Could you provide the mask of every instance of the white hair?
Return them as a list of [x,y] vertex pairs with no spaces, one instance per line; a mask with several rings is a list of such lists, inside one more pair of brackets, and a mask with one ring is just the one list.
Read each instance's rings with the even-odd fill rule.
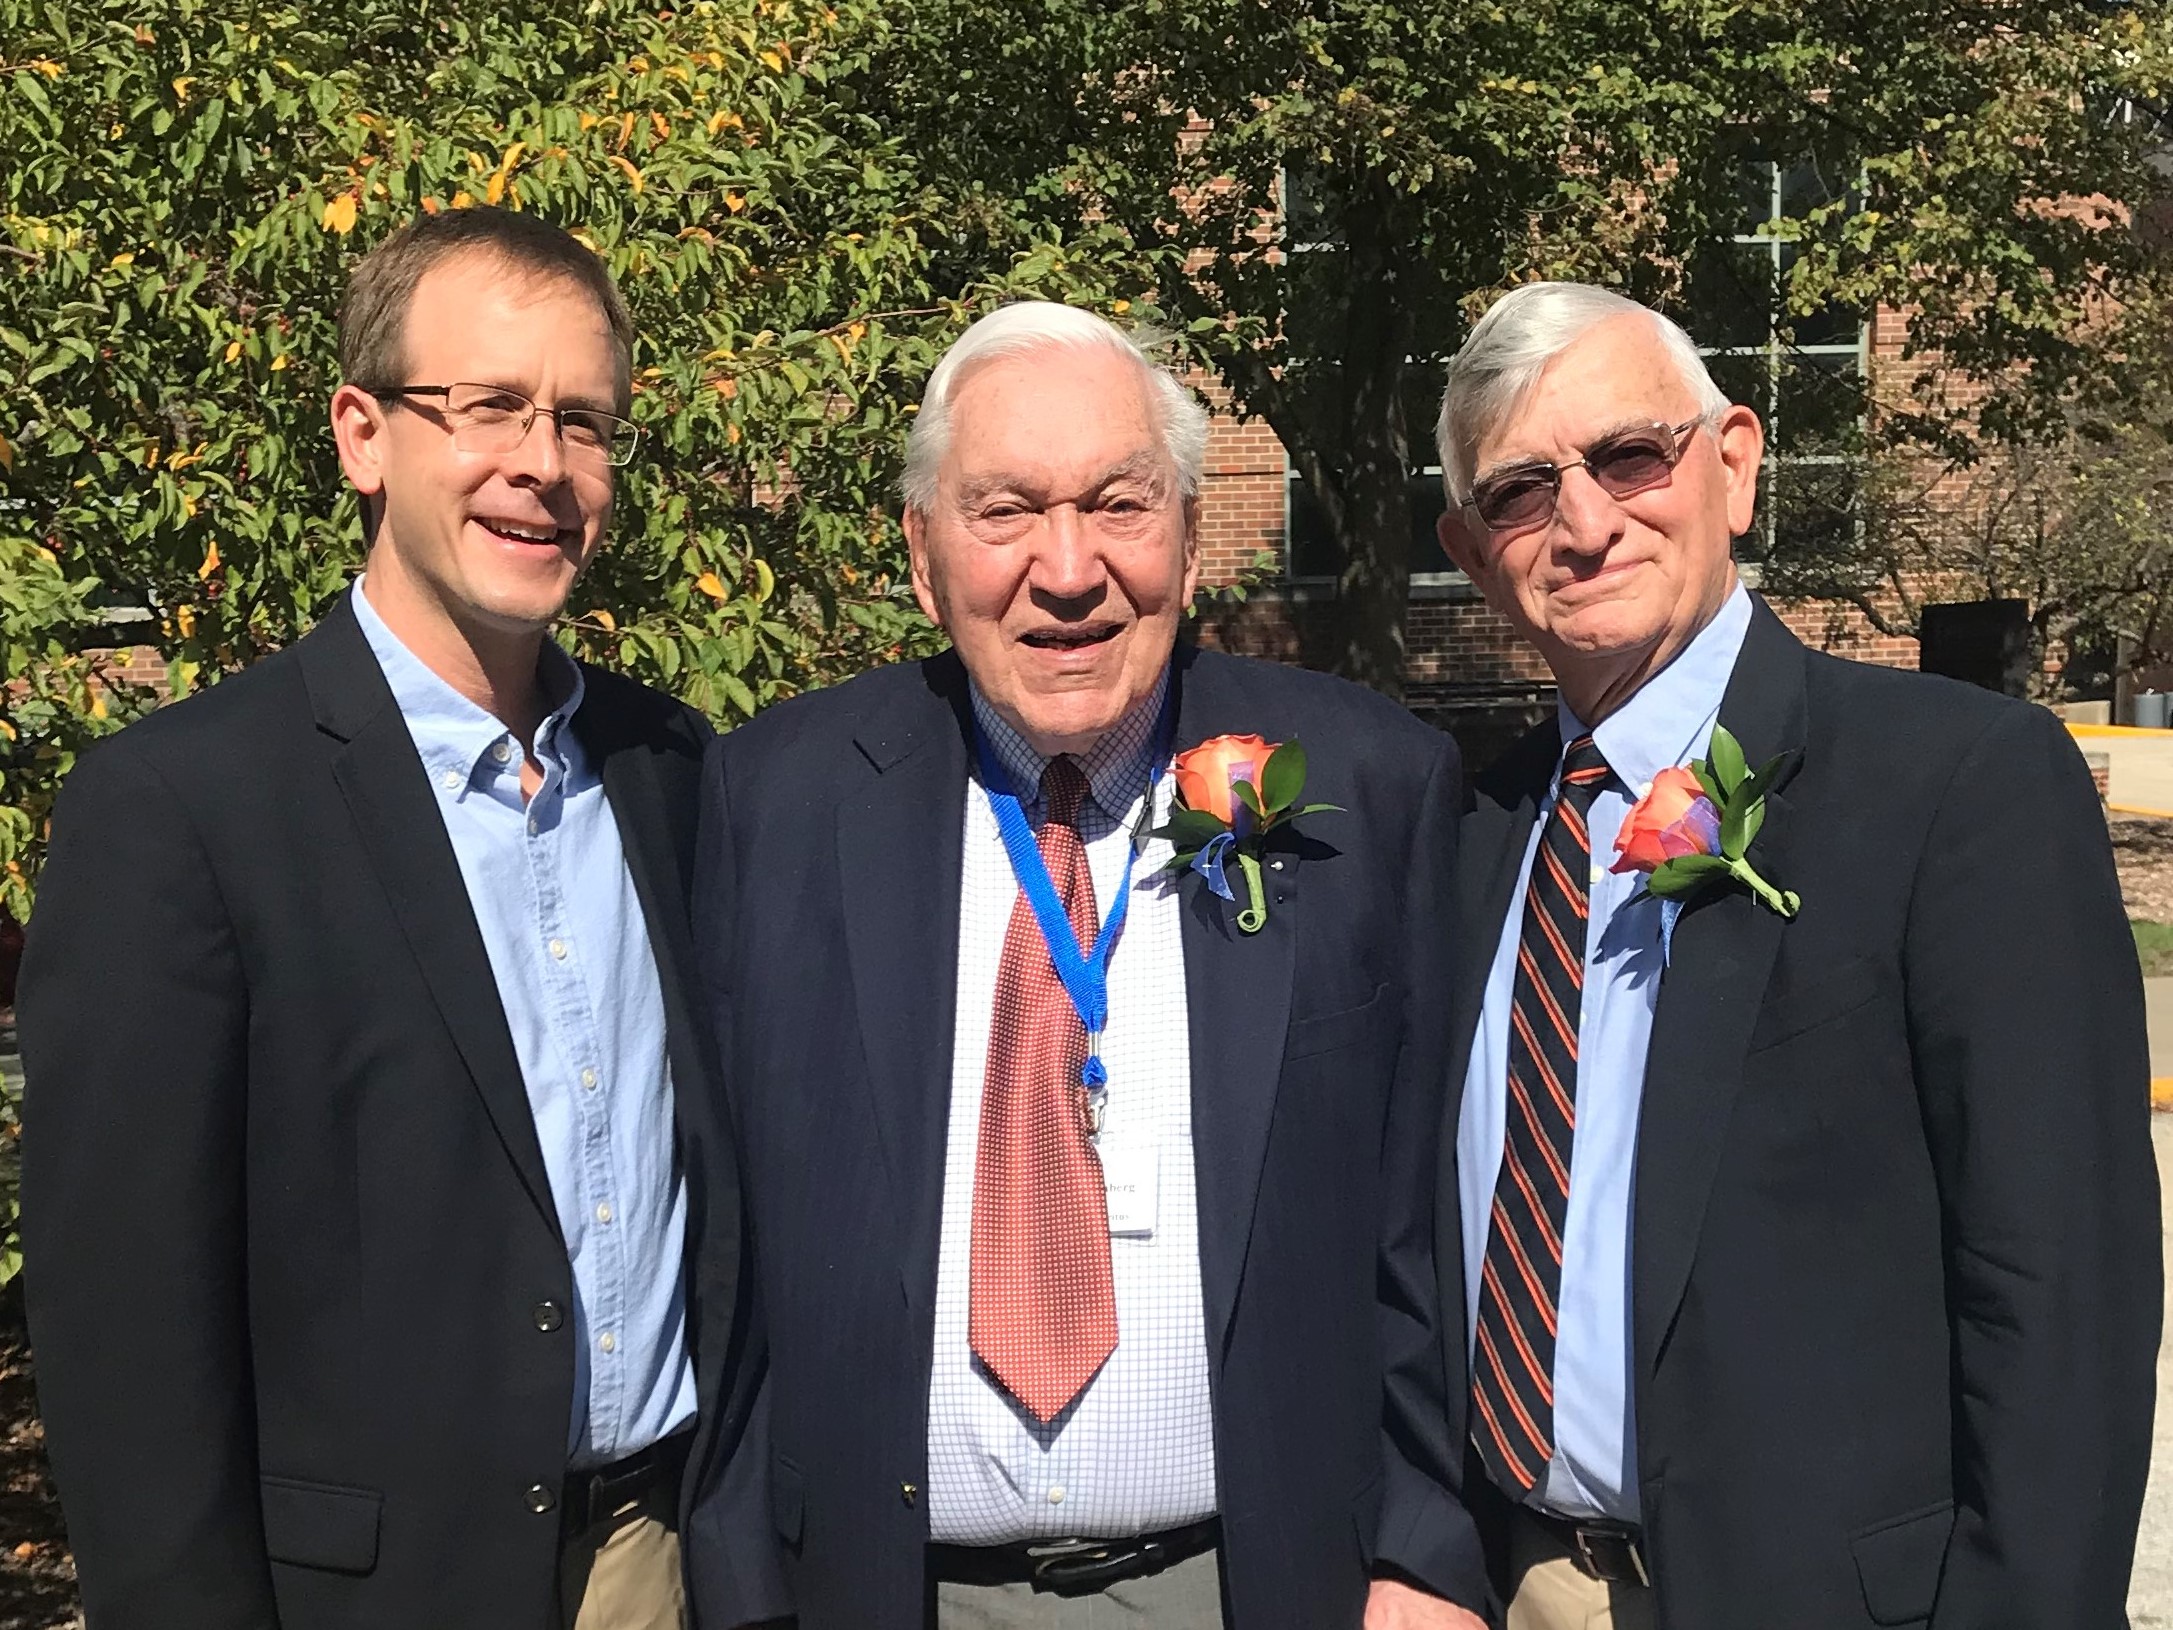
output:
[[1666,316],[1606,288],[1570,282],[1533,282],[1510,291],[1486,312],[1449,364],[1436,435],[1445,484],[1452,505],[1469,499],[1473,456],[1480,440],[1516,410],[1553,360],[1599,325],[1630,312],[1650,322],[1685,384],[1697,399],[1701,418],[1714,420],[1732,404],[1714,382],[1691,336]]
[[1029,300],[1006,305],[974,322],[947,350],[932,373],[907,440],[901,489],[906,506],[926,516],[935,502],[940,467],[950,442],[950,402],[966,372],[983,362],[1052,347],[1105,349],[1133,360],[1145,374],[1167,454],[1176,467],[1181,495],[1189,501],[1199,496],[1204,470],[1209,416],[1207,410],[1181,382],[1149,352],[1164,338],[1151,332],[1129,333],[1095,314],[1055,302]]

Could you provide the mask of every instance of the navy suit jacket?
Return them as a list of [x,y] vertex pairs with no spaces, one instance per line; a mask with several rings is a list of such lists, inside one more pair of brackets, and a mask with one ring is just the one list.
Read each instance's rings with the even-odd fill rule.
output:
[[[2047,710],[1949,681],[1860,665],[1807,651],[1761,602],[1718,713],[1754,764],[1780,760],[1750,860],[1773,885],[1800,893],[1801,914],[1787,922],[1735,887],[1696,894],[1679,917],[1658,995],[1643,1084],[1631,1229],[1631,1370],[1642,1515],[1663,1630],[2112,1630],[2125,1625],[2126,1589],[2148,1461],[2162,1295],[2143,996],[2098,801],[2072,742]],[[1495,943],[1561,746],[1549,723],[1478,779],[1462,857],[1467,937]],[[1457,1079],[1483,994],[1483,965],[1459,982]],[[1501,1505],[1478,1473],[1471,1501],[1491,1544],[1505,1550]],[[1444,1165],[1443,1203],[1454,1215],[1454,1171]]]
[[[1377,1563],[1476,1604],[1486,1588],[1475,1532],[1460,1503],[1463,1381],[1436,1299],[1432,1180],[1446,1076],[1450,941],[1446,920],[1462,777],[1453,742],[1377,696],[1342,682],[1266,663],[1185,650],[1176,659],[1178,750],[1223,732],[1302,740],[1312,761],[1306,797],[1343,806],[1279,837],[1266,929],[1240,934],[1231,908],[1189,879],[1183,922],[1200,1226],[1228,1606],[1238,1630],[1355,1628]],[[919,1630],[924,1622],[928,1395],[953,1042],[964,802],[969,794],[966,674],[950,654],[878,672],[777,708],[715,743],[707,765],[697,869],[696,934],[746,1159],[767,1372],[750,1430],[686,1535],[697,1614],[710,1627],[796,1610],[804,1630]]]

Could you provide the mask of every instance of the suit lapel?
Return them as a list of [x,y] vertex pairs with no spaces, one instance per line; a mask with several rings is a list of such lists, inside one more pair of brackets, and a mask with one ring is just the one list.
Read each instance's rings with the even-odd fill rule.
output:
[[929,688],[911,690],[861,731],[856,741],[869,769],[860,794],[843,799],[837,811],[837,848],[850,975],[873,1101],[871,1109],[892,1183],[890,1216],[901,1220],[900,1261],[907,1301],[920,1316],[933,1311],[954,1046],[964,804],[969,782],[962,719],[964,672],[952,655],[922,664]]
[[455,855],[406,724],[344,598],[298,648],[319,727],[344,742],[332,770],[414,958],[504,1147],[535,1204],[557,1232],[557,1217],[525,1087],[495,980]]
[[[1678,919],[1655,1010],[1644,1079],[1633,1206],[1633,1335],[1639,1378],[1651,1377],[1687,1284],[1703,1217],[1743,1077],[1743,1060],[1787,923],[1736,886],[1711,889],[1693,898]],[[1776,784],[1782,788],[1800,761],[1806,733],[1804,649],[1759,601],[1718,715],[1755,765],[1778,755],[1786,758]],[[1783,792],[1769,793],[1766,821],[1748,856],[1766,879],[1786,888],[1796,817]]]
[[[1258,934],[1242,934],[1235,925],[1237,909],[1187,878],[1179,886],[1203,1296],[1209,1340],[1219,1350],[1234,1311],[1279,1083],[1302,925],[1299,853],[1294,849],[1273,853],[1264,877],[1269,907],[1267,922]],[[1179,655],[1174,682],[1180,685],[1174,747],[1180,753],[1217,734],[1270,733],[1276,728],[1232,681],[1239,669],[1227,659],[1187,651]],[[1334,789],[1309,785],[1307,796],[1335,801]]]

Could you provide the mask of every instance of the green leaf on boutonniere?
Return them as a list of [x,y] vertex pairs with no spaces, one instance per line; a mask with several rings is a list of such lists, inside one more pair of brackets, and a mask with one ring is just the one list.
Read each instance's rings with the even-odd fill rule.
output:
[[1260,777],[1259,794],[1265,813],[1272,816],[1287,810],[1302,792],[1307,770],[1307,759],[1304,749],[1294,740],[1277,747],[1269,756]]
[[1164,824],[1149,831],[1148,836],[1166,838],[1179,850],[1200,848],[1227,829],[1223,823],[1210,813],[1179,807],[1174,809]]
[[1288,810],[1283,815],[1283,820],[1294,820],[1310,814],[1321,812],[1341,812],[1343,807],[1327,803],[1315,803]]
[[1646,892],[1661,898],[1673,898],[1691,893],[1709,877],[1732,870],[1732,863],[1720,855],[1686,855],[1669,860],[1648,874],[1645,881]]
[[1764,816],[1764,796],[1732,799],[1723,814],[1721,824],[1721,852],[1728,860],[1742,859],[1749,844],[1762,824]]
[[1708,800],[1718,809],[1724,806],[1727,800],[1718,780],[1703,760],[1692,760],[1688,766],[1695,777]]
[[1256,819],[1264,822],[1268,816],[1259,794],[1250,781],[1239,779],[1231,783],[1232,796],[1249,811]]
[[1723,794],[1731,798],[1749,773],[1746,758],[1736,738],[1723,726],[1716,723],[1712,732],[1707,763]]

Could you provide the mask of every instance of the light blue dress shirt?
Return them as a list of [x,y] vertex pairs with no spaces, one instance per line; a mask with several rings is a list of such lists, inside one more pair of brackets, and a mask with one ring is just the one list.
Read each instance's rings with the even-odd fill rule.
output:
[[376,613],[358,579],[352,605],[422,759],[482,935],[523,1078],[575,1284],[576,1382],[568,1451],[572,1467],[601,1466],[638,1451],[693,1419],[696,1385],[686,1341],[683,1253],[687,1206],[684,1179],[676,1164],[672,1091],[661,988],[647,928],[601,779],[570,724],[585,696],[580,669],[548,640],[542,654],[552,689],[566,694],[537,730],[534,753],[545,779],[524,807],[520,786],[523,748],[504,723],[463,696],[410,653]]
[[[1537,1503],[1570,1516],[1639,1520],[1629,1325],[1633,1170],[1648,1042],[1663,963],[1658,901],[1631,902],[1643,883],[1636,873],[1611,873],[1620,823],[1660,770],[1703,756],[1750,620],[1752,603],[1740,584],[1714,618],[1675,659],[1590,733],[1614,774],[1595,798],[1588,817],[1593,859],[1572,1152],[1554,1372],[1556,1452],[1535,1495]],[[1530,868],[1555,797],[1551,791],[1535,822],[1489,976],[1467,1073],[1458,1134],[1468,1331],[1476,1329],[1478,1291],[1505,1132],[1508,1041],[1515,964]],[[1588,729],[1563,705],[1557,715],[1564,746]]]

